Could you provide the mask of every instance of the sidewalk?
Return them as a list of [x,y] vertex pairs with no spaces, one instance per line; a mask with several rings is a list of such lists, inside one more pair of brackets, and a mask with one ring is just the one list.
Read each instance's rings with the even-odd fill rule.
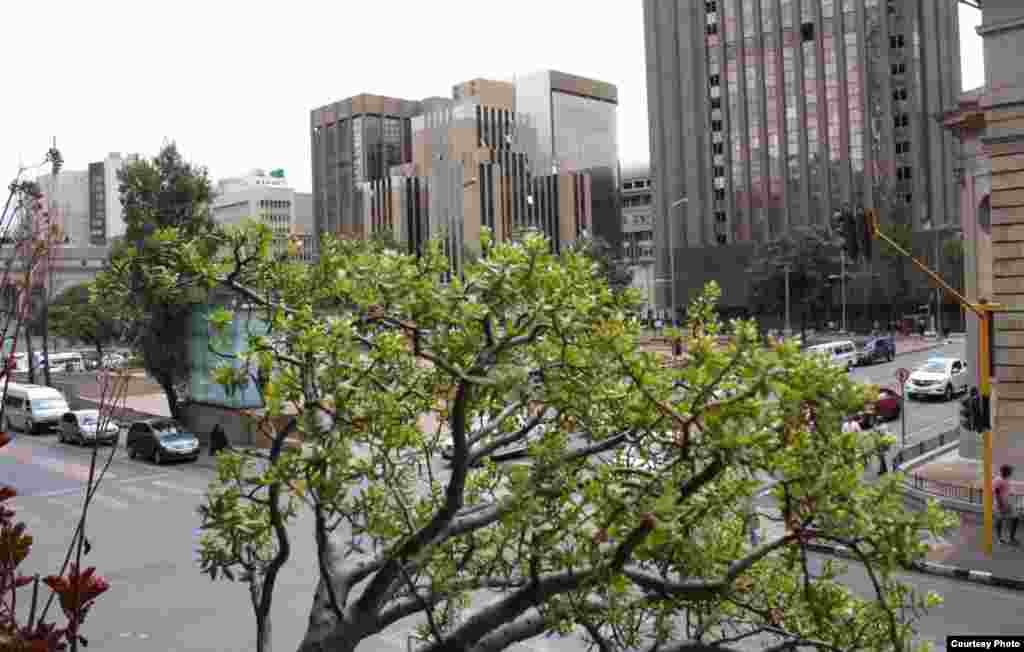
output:
[[944,346],[952,340],[936,339],[913,335],[911,336],[895,336],[895,355],[897,356],[940,348]]

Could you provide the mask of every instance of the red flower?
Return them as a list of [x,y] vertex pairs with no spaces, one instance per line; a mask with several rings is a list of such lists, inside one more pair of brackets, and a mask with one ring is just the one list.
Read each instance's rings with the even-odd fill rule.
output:
[[100,595],[109,589],[109,585],[105,579],[95,574],[95,567],[89,567],[79,575],[77,564],[72,563],[70,572],[67,577],[55,576],[48,576],[43,580],[54,592],[58,594],[61,606],[68,618],[74,623],[74,614],[79,607],[83,617],[94,600]]
[[5,432],[0,432],[0,448],[2,448],[8,444],[11,440],[9,433]]
[[16,496],[18,492],[13,487],[7,486],[0,486],[0,502],[3,502],[7,500]]

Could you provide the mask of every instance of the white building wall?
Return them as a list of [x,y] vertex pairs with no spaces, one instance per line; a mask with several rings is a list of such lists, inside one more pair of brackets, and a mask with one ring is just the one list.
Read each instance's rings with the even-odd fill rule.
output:
[[58,174],[55,181],[53,175],[47,174],[36,179],[47,198],[51,209],[59,215],[61,220],[60,224],[63,234],[70,239],[70,243],[79,246],[87,246],[89,237],[89,200],[88,171],[79,171],[65,170]]
[[128,163],[139,160],[139,154],[131,154],[123,156],[119,153],[114,152],[109,154],[104,160],[104,180],[106,191],[105,195],[106,211],[106,236],[107,242],[114,238],[125,236],[126,226],[118,189],[119,183],[117,175]]
[[294,189],[289,187],[285,179],[268,176],[260,170],[254,170],[245,176],[225,179],[218,183],[212,209],[212,214],[215,221],[225,225],[237,225],[247,218],[255,219],[269,226],[277,235],[286,236],[292,232],[295,221],[296,202]]

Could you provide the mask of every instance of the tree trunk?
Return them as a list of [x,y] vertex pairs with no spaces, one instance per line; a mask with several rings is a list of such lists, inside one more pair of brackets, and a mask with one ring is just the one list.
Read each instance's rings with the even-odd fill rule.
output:
[[157,380],[164,392],[172,418],[176,420],[180,418],[180,403],[176,388],[173,381],[165,377],[158,377]]
[[298,648],[298,652],[353,652],[364,637],[355,633],[355,629],[348,623],[340,622],[331,607],[328,593],[321,577],[318,583],[311,609],[306,633]]
[[48,320],[48,312],[49,302],[44,293],[44,302],[42,318],[43,342],[43,365],[44,381],[47,386],[52,386],[52,381],[50,364],[49,359],[49,343]]
[[26,345],[26,352],[28,360],[28,384],[35,384],[36,382],[34,352],[32,344],[32,337],[27,324],[23,322],[19,325],[23,329]]

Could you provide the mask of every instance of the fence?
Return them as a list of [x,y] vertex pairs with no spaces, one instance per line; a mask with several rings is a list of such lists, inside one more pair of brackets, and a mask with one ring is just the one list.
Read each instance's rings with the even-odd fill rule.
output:
[[[983,486],[963,485],[935,480],[911,473],[905,477],[904,484],[918,491],[940,497],[953,499],[981,506],[984,504],[984,495]],[[898,452],[893,461],[894,468],[902,465],[905,461],[919,457],[948,443],[959,440],[959,428],[942,434],[909,447],[905,448]],[[1024,495],[1010,495],[1010,501],[1014,511],[1018,513],[1024,511]]]
[[897,453],[893,460],[893,466],[896,467],[902,466],[906,461],[919,457],[948,443],[959,440],[959,427],[957,429],[942,433],[937,436],[930,439],[921,441],[917,444],[904,448]]

